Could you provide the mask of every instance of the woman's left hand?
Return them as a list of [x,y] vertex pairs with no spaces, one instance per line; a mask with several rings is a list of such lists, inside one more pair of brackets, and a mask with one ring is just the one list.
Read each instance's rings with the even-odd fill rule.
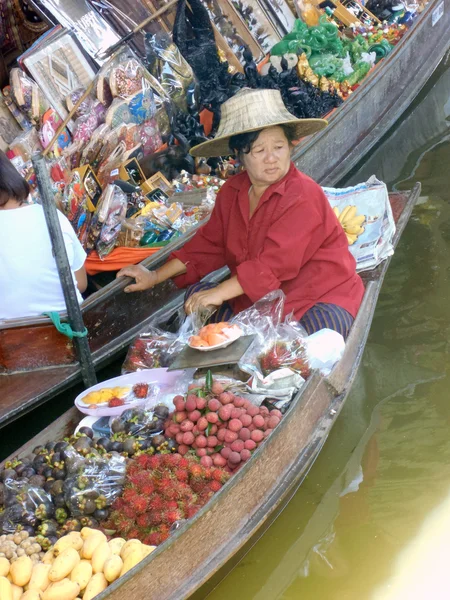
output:
[[217,288],[211,288],[213,289],[201,291],[193,294],[186,302],[184,306],[186,314],[190,314],[196,312],[201,308],[210,307],[219,307],[224,301],[220,292]]

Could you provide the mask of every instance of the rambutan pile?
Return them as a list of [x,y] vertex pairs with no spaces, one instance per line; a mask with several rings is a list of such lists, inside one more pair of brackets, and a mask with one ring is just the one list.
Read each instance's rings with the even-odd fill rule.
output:
[[220,467],[208,468],[201,465],[195,457],[182,456],[178,454],[159,454],[154,456],[142,455],[131,461],[127,469],[126,480],[122,495],[112,504],[109,520],[105,525],[106,529],[115,530],[115,535],[127,538],[137,538],[148,545],[159,545],[169,536],[171,526],[178,521],[191,518],[224,485],[231,475]]

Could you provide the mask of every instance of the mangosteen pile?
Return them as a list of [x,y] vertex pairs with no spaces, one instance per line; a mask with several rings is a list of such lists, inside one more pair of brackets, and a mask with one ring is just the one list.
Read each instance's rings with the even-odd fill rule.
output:
[[164,424],[169,414],[168,407],[161,404],[148,411],[138,408],[126,410],[112,421],[110,436],[95,439],[93,430],[88,427],[81,427],[76,434],[58,442],[52,441],[36,447],[30,455],[6,463],[0,474],[0,534],[11,534],[18,531],[26,531],[31,536],[36,536],[36,540],[44,550],[52,545],[61,536],[71,531],[80,531],[82,527],[98,527],[100,522],[109,517],[109,508],[115,499],[121,494],[125,480],[126,459],[144,453],[175,452],[178,444],[163,436]]
[[175,441],[171,439],[167,439],[163,434],[165,422],[169,415],[169,408],[162,404],[155,406],[150,412],[140,408],[129,409],[125,410],[122,414],[114,419],[111,424],[111,430],[112,434],[110,438],[101,438],[97,440],[97,445],[104,448],[107,452],[114,451],[127,454],[130,457],[140,452],[154,453],[159,452],[173,452],[177,450],[177,445]]
[[[77,518],[91,516],[97,521],[101,521],[109,517],[108,508],[121,493],[125,482],[126,459],[118,453],[113,451],[101,457],[89,457],[84,459],[82,467],[70,473],[64,483],[63,489],[66,506],[71,516]],[[74,454],[73,450],[68,454]]]
[[[23,530],[32,535],[36,535],[38,543],[45,549],[55,542],[59,537],[71,531],[79,531],[83,526],[96,527],[99,521],[107,518],[108,513],[106,509],[121,492],[125,473],[125,458],[116,453],[115,457],[110,454],[103,458],[94,447],[93,432],[88,428],[81,428],[80,432],[67,441],[49,442],[44,446],[37,446],[30,455],[6,464],[0,475],[0,503],[3,507],[0,517],[0,533],[6,534]],[[75,519],[73,509],[79,505],[75,498],[81,498],[77,485],[86,473],[90,474],[90,487],[95,487],[100,479],[104,487],[98,486],[98,492],[91,492],[97,501],[93,511],[88,503],[87,511],[82,510],[83,504],[77,509]],[[105,486],[109,493],[114,483],[115,491],[110,500],[105,498]]]

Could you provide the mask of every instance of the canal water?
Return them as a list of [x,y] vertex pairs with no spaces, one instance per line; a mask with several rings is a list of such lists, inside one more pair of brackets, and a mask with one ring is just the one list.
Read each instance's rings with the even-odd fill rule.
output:
[[[364,181],[374,173],[392,189],[410,189],[417,180],[422,182],[421,198],[406,229],[386,276],[363,361],[351,393],[322,451],[300,489],[281,515],[238,565],[207,598],[214,600],[329,600],[431,600],[450,598],[450,367],[449,354],[450,332],[450,67],[442,65],[399,124],[343,184]],[[0,442],[0,457],[7,455],[71,406],[78,389],[59,397],[3,430]],[[120,369],[119,362],[99,375],[103,379],[116,375]]]
[[348,400],[321,453],[298,492],[276,521],[229,576],[208,596],[208,600],[224,600],[232,597],[244,600],[433,600],[450,598],[450,208],[450,67],[442,65],[408,114],[343,184],[363,181],[373,174],[385,181],[390,189],[410,189],[417,180],[422,182],[421,197],[392,260],[377,307],[362,365]]

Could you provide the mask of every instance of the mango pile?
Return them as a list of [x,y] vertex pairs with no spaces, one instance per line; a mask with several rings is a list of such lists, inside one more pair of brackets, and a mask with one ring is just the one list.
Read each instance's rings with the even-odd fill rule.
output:
[[71,532],[58,540],[39,562],[34,561],[27,555],[21,556],[12,562],[4,557],[0,557],[0,600],[74,600],[78,598],[90,600],[131,569],[155,549],[155,546],[149,546],[135,539],[114,538],[108,541],[106,535],[101,531],[85,527],[79,532]]

